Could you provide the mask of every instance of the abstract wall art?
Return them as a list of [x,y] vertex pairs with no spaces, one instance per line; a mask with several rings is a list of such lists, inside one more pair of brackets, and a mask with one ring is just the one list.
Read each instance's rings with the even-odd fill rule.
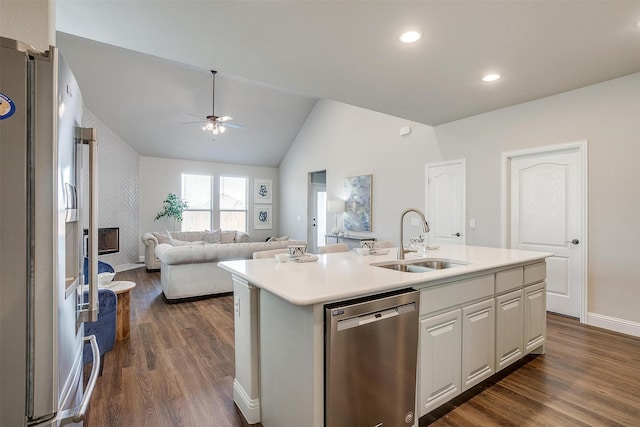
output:
[[254,205],[254,229],[272,229],[272,206],[268,205]]
[[372,231],[372,184],[373,175],[361,175],[359,176],[347,177],[344,181],[345,204],[344,223],[345,230],[368,232]]

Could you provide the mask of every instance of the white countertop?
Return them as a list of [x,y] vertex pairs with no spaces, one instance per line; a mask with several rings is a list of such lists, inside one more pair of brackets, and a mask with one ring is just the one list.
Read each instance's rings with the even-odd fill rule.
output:
[[[372,266],[369,264],[395,260],[397,256],[397,248],[390,248],[388,255],[359,255],[354,252],[347,252],[318,255],[318,262],[296,263],[292,262],[280,263],[274,258],[251,260],[224,261],[217,265],[245,279],[254,285],[278,296],[295,305],[307,305],[323,303],[374,294],[395,289],[438,282],[444,279],[512,265],[525,264],[543,260],[553,254],[547,253],[484,247],[451,245],[441,245],[437,250],[427,250],[425,258],[434,258],[465,262],[462,266],[421,273],[403,272]],[[407,260],[418,259],[414,253],[407,253]]]

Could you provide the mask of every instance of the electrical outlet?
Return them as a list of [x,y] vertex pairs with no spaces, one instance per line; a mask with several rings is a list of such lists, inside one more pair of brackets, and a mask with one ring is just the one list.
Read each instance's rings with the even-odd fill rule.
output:
[[474,229],[476,226],[476,220],[474,219],[470,219],[469,223],[469,227],[472,229]]
[[237,317],[240,317],[240,297],[238,296],[234,296],[234,311]]

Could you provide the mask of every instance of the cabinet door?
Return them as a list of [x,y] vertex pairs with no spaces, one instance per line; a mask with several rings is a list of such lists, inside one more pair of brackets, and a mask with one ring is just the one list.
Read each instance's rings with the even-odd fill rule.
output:
[[461,310],[455,310],[420,321],[420,342],[419,393],[420,404],[419,417],[423,415],[458,395],[461,391]]
[[492,375],[495,371],[495,300],[491,299],[462,308],[462,386],[463,392]]
[[519,290],[497,297],[496,301],[496,371],[499,371],[519,359],[524,355],[523,346],[523,337],[524,333],[523,328],[524,313],[523,302],[523,291]]
[[546,283],[544,282],[524,288],[524,347],[525,355],[539,348],[541,348],[535,352],[540,354],[544,353],[544,347],[540,347],[545,343],[546,331]]

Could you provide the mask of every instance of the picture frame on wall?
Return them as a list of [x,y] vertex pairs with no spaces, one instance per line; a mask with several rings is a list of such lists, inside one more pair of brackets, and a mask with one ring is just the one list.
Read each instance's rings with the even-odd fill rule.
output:
[[347,230],[361,232],[372,232],[372,204],[373,174],[368,175],[364,175],[348,177],[344,179],[344,187],[345,199],[344,228]]
[[273,190],[272,185],[272,180],[266,179],[254,179],[254,203],[271,204],[272,202],[272,194]]
[[268,205],[254,205],[254,229],[272,229],[272,206]]

